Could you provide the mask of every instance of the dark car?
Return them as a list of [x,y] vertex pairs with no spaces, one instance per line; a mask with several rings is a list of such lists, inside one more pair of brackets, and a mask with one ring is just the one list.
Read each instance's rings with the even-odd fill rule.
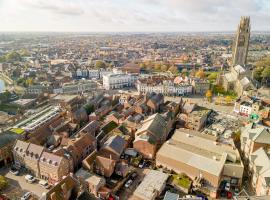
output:
[[135,172],[133,172],[130,177],[133,181],[134,180],[137,178],[138,174]]
[[203,200],[208,200],[208,198],[201,194],[195,196],[198,197],[202,199]]
[[11,174],[18,176],[19,174],[19,170],[13,166],[12,166],[9,171],[11,172],[9,173],[13,173]]

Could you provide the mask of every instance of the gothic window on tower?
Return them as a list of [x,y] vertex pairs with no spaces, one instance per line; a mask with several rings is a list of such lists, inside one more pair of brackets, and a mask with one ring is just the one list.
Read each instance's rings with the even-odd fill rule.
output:
[[238,42],[239,46],[244,46],[245,41],[245,37],[242,35],[239,36],[239,41]]

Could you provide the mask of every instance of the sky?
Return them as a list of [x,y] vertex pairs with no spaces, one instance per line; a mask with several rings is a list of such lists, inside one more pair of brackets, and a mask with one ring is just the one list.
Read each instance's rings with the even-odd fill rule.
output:
[[0,31],[41,31],[64,32],[178,32],[201,31],[235,31],[239,22],[241,16],[251,16],[252,31],[270,31],[270,0],[0,0]]

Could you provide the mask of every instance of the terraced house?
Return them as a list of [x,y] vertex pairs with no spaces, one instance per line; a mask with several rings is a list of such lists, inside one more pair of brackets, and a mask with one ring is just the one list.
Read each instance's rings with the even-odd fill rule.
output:
[[39,178],[47,180],[51,183],[57,182],[61,180],[63,176],[68,174],[72,171],[69,166],[69,161],[64,157],[59,156],[52,153],[48,153],[43,146],[41,146],[18,140],[17,140],[13,148],[13,154],[16,167],[24,168],[31,174]]

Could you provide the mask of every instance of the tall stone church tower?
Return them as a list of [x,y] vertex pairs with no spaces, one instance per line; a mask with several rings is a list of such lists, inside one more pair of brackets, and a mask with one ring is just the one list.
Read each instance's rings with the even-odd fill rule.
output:
[[241,17],[240,23],[238,27],[236,38],[235,45],[233,53],[233,66],[231,67],[238,65],[245,66],[246,64],[248,52],[249,43],[250,35],[250,17]]

